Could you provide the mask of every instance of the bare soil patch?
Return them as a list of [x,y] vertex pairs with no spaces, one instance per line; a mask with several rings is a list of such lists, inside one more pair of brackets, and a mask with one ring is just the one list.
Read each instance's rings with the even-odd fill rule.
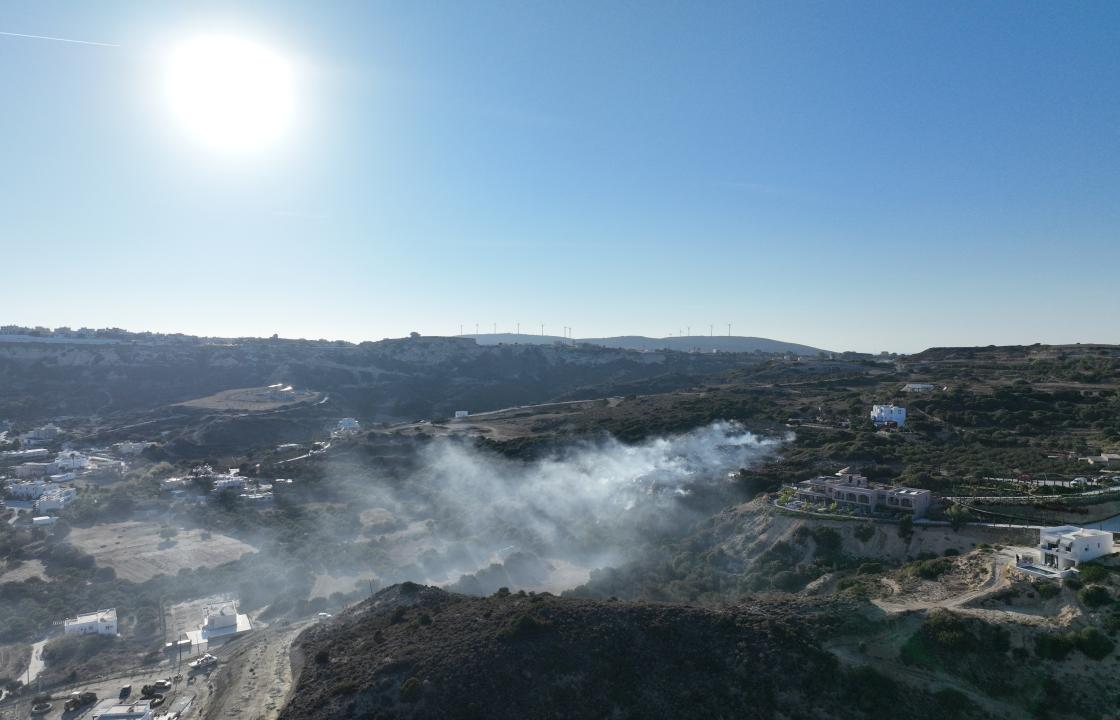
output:
[[155,523],[129,522],[105,524],[87,528],[73,528],[68,538],[69,542],[94,557],[99,566],[112,567],[119,578],[141,583],[160,574],[173,575],[183,568],[211,567],[240,558],[243,554],[255,551],[255,547],[234,538],[216,533],[209,533],[205,540],[203,531],[196,529],[179,531],[172,542],[163,541],[159,535],[161,526]]

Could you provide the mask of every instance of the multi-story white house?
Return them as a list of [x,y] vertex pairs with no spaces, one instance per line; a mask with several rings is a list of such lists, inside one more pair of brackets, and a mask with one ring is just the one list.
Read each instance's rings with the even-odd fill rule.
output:
[[77,491],[73,488],[59,488],[41,495],[35,504],[36,511],[44,512],[63,509],[73,502],[76,497]]
[[33,500],[38,498],[47,493],[58,490],[59,486],[55,483],[38,480],[24,482],[10,483],[7,489],[10,496],[20,499],[28,499]]
[[1039,550],[1043,565],[1063,570],[1073,568],[1080,563],[1111,554],[1114,550],[1113,534],[1109,531],[1086,529],[1074,526],[1043,527],[1040,531]]
[[799,482],[794,487],[797,499],[811,505],[828,505],[835,502],[840,509],[850,512],[869,514],[873,512],[905,512],[919,518],[926,514],[932,502],[932,494],[929,490],[901,487],[871,482],[866,477],[856,474],[844,474],[836,476],[822,476]]
[[65,619],[63,623],[65,634],[86,634],[117,635],[117,614],[115,608],[110,608],[80,615],[74,618]]
[[891,404],[881,405],[873,405],[870,416],[873,423],[878,426],[884,426],[892,423],[898,427],[903,427],[906,420],[906,408]]

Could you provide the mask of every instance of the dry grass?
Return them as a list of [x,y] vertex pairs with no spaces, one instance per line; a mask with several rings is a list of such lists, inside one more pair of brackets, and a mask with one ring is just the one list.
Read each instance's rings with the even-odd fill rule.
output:
[[214,533],[204,540],[200,530],[181,530],[171,543],[162,541],[159,535],[161,527],[157,523],[127,522],[100,525],[89,528],[74,528],[68,538],[69,542],[94,557],[98,566],[112,567],[119,578],[137,582],[143,582],[159,574],[174,575],[183,568],[211,567],[239,559],[244,553],[256,551],[253,546],[231,537]]

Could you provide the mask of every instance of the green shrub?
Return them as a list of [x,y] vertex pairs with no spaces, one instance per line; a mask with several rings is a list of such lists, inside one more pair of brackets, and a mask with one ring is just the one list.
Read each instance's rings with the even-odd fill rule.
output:
[[880,573],[884,570],[882,564],[878,562],[868,562],[860,565],[857,570],[857,574],[861,575],[876,574]]
[[1110,593],[1105,587],[1098,585],[1091,585],[1086,587],[1078,592],[1078,599],[1086,606],[1092,608],[1098,608],[1111,602],[1112,598]]
[[860,541],[865,542],[871,539],[875,534],[875,527],[867,522],[856,527],[854,531],[854,536]]
[[795,592],[803,588],[806,584],[804,579],[799,573],[788,570],[783,570],[773,575],[771,579],[771,584],[774,589],[789,592]]
[[928,580],[934,580],[952,569],[953,565],[951,561],[940,558],[921,560],[911,563],[906,568],[906,572],[912,575]]
[[1094,563],[1083,563],[1078,565],[1079,576],[1081,580],[1087,583],[1099,583],[1105,581],[1110,574],[1107,568]]
[[1084,628],[1076,633],[1075,643],[1078,650],[1092,659],[1101,660],[1112,652],[1115,646],[1114,642],[1098,629],[1094,628]]
[[1043,659],[1058,661],[1064,660],[1073,649],[1074,645],[1068,634],[1058,633],[1039,635],[1035,640],[1035,652],[1037,656]]
[[1033,587],[1042,599],[1050,599],[1059,595],[1061,591],[1060,586],[1056,583],[1036,580],[1031,583]]
[[403,702],[412,703],[417,701],[420,697],[422,686],[420,680],[415,677],[410,677],[402,683],[400,690],[400,700]]

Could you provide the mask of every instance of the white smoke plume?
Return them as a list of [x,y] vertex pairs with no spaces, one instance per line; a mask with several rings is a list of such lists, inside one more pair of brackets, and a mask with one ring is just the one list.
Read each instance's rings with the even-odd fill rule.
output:
[[588,570],[631,559],[651,541],[680,533],[735,497],[734,471],[754,464],[774,450],[780,441],[756,436],[735,423],[719,422],[690,432],[629,445],[611,439],[578,444],[543,459],[527,462],[506,459],[456,440],[436,439],[422,451],[420,467],[406,483],[391,490],[379,485],[374,501],[397,519],[399,531],[382,536],[382,543],[404,566],[385,579],[450,584],[467,575],[457,588],[489,593],[499,585],[558,591],[585,582]]

